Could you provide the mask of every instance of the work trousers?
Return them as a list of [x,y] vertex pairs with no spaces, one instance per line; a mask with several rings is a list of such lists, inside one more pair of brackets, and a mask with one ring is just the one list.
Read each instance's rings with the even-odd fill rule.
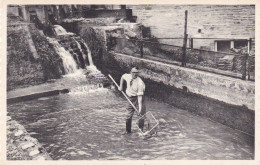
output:
[[[131,132],[132,118],[135,111],[131,104],[129,102],[127,107],[126,122],[126,130],[129,134]],[[138,111],[139,109],[138,100],[138,96],[131,96],[133,97],[129,97],[129,99],[133,104],[136,108]],[[140,116],[144,115],[146,113],[146,109],[144,96],[143,95],[142,102],[142,109],[140,115]],[[144,119],[140,119],[138,123],[139,128],[142,130],[143,130],[144,124]]]

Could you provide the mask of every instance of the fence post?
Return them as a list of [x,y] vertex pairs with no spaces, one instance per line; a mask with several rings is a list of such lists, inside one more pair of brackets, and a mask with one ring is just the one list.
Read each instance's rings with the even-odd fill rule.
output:
[[252,38],[249,38],[248,43],[248,54],[252,48]]
[[247,70],[247,66],[248,54],[245,54],[244,56],[244,60],[242,66],[243,64],[242,76],[242,80],[246,80]]
[[190,48],[193,49],[193,38],[190,38]]
[[143,57],[143,28],[141,25],[141,29],[140,40],[140,53],[142,59]]
[[247,70],[248,80],[250,80],[251,79],[250,74],[250,68],[251,70],[250,65],[250,60],[248,55],[248,61],[247,59],[248,63],[247,62],[248,66],[247,64]]
[[186,66],[186,54],[187,40],[188,35],[187,34],[187,18],[188,12],[189,11],[185,10],[185,17],[184,32],[184,37],[182,51],[182,67]]
[[141,37],[140,42],[140,53],[142,59],[143,57],[143,39]]
[[248,43],[248,55],[247,62],[248,66],[247,64],[247,70],[248,80],[252,79],[250,77],[250,66],[251,68],[250,64],[251,66],[250,62],[249,55],[252,48],[252,38],[249,38]]

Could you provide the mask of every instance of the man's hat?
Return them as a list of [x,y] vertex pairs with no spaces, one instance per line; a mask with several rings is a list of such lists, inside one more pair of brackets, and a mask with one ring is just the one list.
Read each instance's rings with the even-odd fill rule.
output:
[[133,67],[131,70],[131,72],[136,73],[140,72],[139,71],[136,67]]

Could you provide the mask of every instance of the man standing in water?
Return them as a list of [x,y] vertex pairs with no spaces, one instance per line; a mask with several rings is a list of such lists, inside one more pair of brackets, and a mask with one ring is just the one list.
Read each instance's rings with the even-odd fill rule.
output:
[[[138,75],[139,72],[138,67],[133,67],[131,70],[130,74],[126,74],[122,75],[120,82],[119,90],[122,91],[123,87],[123,83],[125,80],[127,85],[126,92],[126,93],[129,99],[138,110],[138,116],[140,115],[144,115],[146,110],[144,102],[144,97],[145,85],[141,78]],[[126,131],[122,134],[130,134],[131,132],[132,118],[135,110],[134,109],[131,105],[130,102],[127,107],[126,122]],[[138,124],[140,129],[143,129],[144,125],[144,120],[142,119],[141,121],[140,119]]]

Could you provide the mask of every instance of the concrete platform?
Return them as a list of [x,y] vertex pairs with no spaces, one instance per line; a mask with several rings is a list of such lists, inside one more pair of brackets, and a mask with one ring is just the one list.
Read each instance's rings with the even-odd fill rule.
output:
[[7,103],[9,104],[17,102],[23,101],[44,97],[55,95],[62,93],[68,93],[70,88],[76,87],[80,85],[79,84],[73,83],[64,83],[67,81],[63,79],[58,79],[56,80],[51,80],[50,82],[38,85],[22,88],[17,89],[13,90],[7,92]]

